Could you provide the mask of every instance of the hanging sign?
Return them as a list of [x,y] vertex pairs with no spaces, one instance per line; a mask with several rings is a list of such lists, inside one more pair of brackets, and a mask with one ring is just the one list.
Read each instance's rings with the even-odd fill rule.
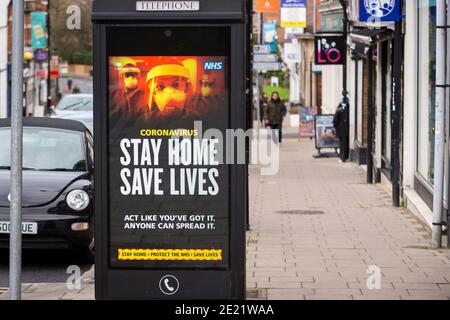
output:
[[272,21],[268,22],[265,22],[263,27],[264,31],[264,44],[270,46],[271,50],[270,52],[272,53],[276,52],[277,46],[277,41],[276,22]]
[[344,64],[346,56],[345,52],[346,48],[345,38],[341,36],[315,36],[315,65],[340,65]]
[[284,62],[289,63],[300,63],[301,57],[301,52],[299,43],[290,43],[286,42],[285,44],[284,42]]
[[402,20],[401,7],[401,0],[359,0],[359,22],[394,22]]
[[281,27],[288,27],[305,28],[307,24],[306,17],[306,0],[281,0]]
[[256,11],[260,13],[278,13],[280,8],[280,0],[256,0],[255,7],[255,11]]
[[31,15],[31,24],[32,48],[35,49],[40,49],[45,48],[47,47],[46,22],[46,13],[44,12],[32,12]]
[[335,149],[339,148],[340,144],[339,145],[339,140],[336,135],[336,131],[334,128],[333,123],[334,115],[317,115],[315,118],[315,125],[316,145],[316,149],[320,150],[321,149],[326,149],[328,148]]

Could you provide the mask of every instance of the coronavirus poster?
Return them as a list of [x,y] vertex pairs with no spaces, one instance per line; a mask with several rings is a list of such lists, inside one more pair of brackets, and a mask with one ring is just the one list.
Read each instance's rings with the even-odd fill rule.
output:
[[109,101],[108,105],[109,123],[108,151],[109,155],[109,224],[110,263],[112,268],[229,268],[229,171],[223,160],[224,154],[223,139],[228,123],[228,59],[220,56],[110,56],[109,61]]

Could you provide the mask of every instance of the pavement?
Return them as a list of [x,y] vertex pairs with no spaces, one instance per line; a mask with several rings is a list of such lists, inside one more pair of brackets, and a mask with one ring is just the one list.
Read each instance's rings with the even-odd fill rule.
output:
[[[336,157],[313,159],[314,141],[298,141],[294,130],[286,128],[284,141],[281,147],[281,169],[277,176],[261,176],[258,166],[250,166],[250,230],[247,235],[247,295],[248,299],[324,300],[328,299],[347,300],[374,300],[379,299],[400,300],[450,299],[450,250],[431,250],[431,235],[425,224],[404,209],[391,207],[390,194],[380,185],[366,185],[364,168],[351,163],[339,163]],[[94,281],[93,268],[82,275],[81,288],[68,289],[66,283],[38,284],[24,284],[23,289],[23,299],[64,299],[69,300],[94,299]],[[5,292],[0,299],[8,299]]]

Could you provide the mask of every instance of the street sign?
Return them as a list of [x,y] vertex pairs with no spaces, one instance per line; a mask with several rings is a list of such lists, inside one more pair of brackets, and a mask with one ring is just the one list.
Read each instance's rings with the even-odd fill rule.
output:
[[278,71],[282,69],[282,65],[280,63],[262,62],[258,62],[253,64],[254,69],[255,69],[258,71]]
[[278,56],[275,54],[257,54],[255,55],[254,56],[254,62],[277,62],[278,60]]
[[267,54],[272,52],[272,49],[270,45],[255,45],[254,44],[253,49],[254,54]]
[[[136,12],[133,1],[95,0],[93,6],[94,52],[98,52],[94,64],[94,104],[99,107],[94,109],[94,123],[96,144],[95,179],[96,299],[245,299],[245,239],[248,177],[245,164],[235,166],[227,150],[229,130],[245,130],[247,124],[245,103],[246,71],[246,27],[243,20],[236,20],[237,16],[245,16],[243,0],[229,0],[225,7],[222,0],[209,0],[196,11],[169,12],[145,11]],[[233,144],[233,151],[242,148]]]

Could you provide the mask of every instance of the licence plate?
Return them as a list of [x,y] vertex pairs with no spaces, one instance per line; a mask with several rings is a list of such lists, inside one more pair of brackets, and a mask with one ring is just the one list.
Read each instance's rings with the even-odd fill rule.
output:
[[[37,222],[23,222],[22,225],[22,234],[37,234],[38,232]],[[0,234],[9,234],[11,229],[10,222],[0,222]]]

